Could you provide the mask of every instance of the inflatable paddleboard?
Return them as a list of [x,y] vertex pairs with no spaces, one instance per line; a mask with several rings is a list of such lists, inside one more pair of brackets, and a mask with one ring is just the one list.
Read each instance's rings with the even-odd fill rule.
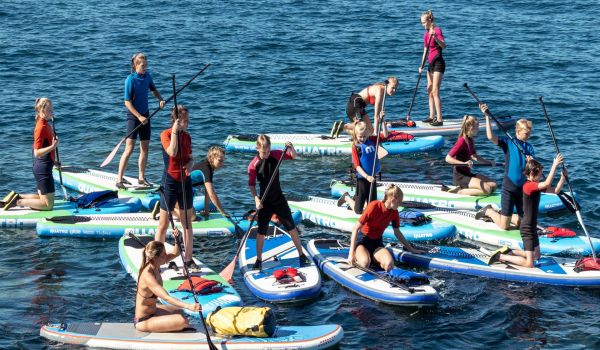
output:
[[[417,126],[411,127],[401,126],[407,119],[403,119],[395,122],[387,122],[388,130],[395,130],[411,134],[415,136],[431,136],[435,135],[450,136],[458,136],[462,125],[463,119],[443,119],[443,126],[432,126],[428,123],[423,122],[419,120],[413,120]],[[510,130],[514,129],[517,119],[511,116],[506,116],[502,117],[497,117],[498,120],[504,128]],[[485,135],[485,118],[478,118],[479,122],[479,135]],[[499,130],[496,122],[492,120],[492,126],[495,130]]]
[[[332,138],[326,135],[316,134],[268,134],[271,138],[271,146],[273,150],[283,150],[287,141],[291,141],[299,155],[308,156],[332,156],[351,155],[352,141],[349,136],[341,136],[337,138]],[[389,155],[409,154],[429,151],[441,148],[445,142],[443,136],[429,136],[427,137],[421,137],[408,141],[389,141],[381,142],[381,145],[387,150]],[[257,134],[229,135],[224,142],[225,149],[228,151],[235,151],[251,153],[256,153],[256,142]]]
[[[198,301],[202,306],[202,312],[204,316],[215,310],[217,307],[238,306],[242,304],[241,298],[234,288],[214,271],[194,257],[194,260],[199,267],[198,271],[190,271],[190,276],[198,276],[207,279],[219,282],[224,289],[220,292],[201,295],[197,295]],[[154,236],[139,236],[138,238],[141,242],[133,238],[124,236],[119,240],[119,255],[122,264],[133,279],[137,282],[139,271],[142,261],[142,256],[145,244],[153,240]],[[188,292],[181,292],[176,290],[181,284],[187,280],[183,274],[183,263],[180,255],[172,261],[177,264],[177,270],[168,268],[166,265],[161,266],[161,276],[163,280],[163,286],[170,296],[187,303],[193,303],[194,299],[192,294]],[[196,317],[200,317],[198,313],[183,309],[186,314]],[[165,243],[165,247],[167,251],[171,251],[173,247],[170,243]]]
[[403,251],[400,245],[392,244],[391,249],[396,260],[412,265],[454,272],[464,274],[511,281],[522,282],[540,283],[565,286],[588,287],[600,287],[600,271],[582,271],[578,272],[573,269],[577,260],[572,259],[548,256],[542,256],[535,264],[533,268],[528,268],[506,263],[499,262],[488,265],[489,252],[471,248],[466,248],[439,246],[417,246],[418,249],[426,250],[426,254],[415,254]]
[[324,273],[344,287],[360,295],[373,300],[388,304],[396,305],[413,306],[434,305],[438,300],[437,291],[429,285],[413,286],[386,277],[382,277],[383,271],[370,271],[357,268],[348,263],[349,246],[337,240],[313,239],[308,244],[307,249]]
[[[310,221],[317,225],[336,229],[347,232],[352,232],[360,216],[352,210],[351,211],[345,203],[342,207],[337,207],[337,200],[310,196],[288,196],[288,203],[291,209],[299,210],[302,214],[302,219]],[[400,229],[406,239],[410,241],[428,241],[445,239],[454,236],[456,231],[454,225],[441,222],[428,222],[418,225],[411,224],[406,220],[401,220],[401,225]],[[384,232],[384,239],[391,240],[396,240],[391,224]]]
[[[497,227],[494,223],[475,219],[475,212],[471,211],[448,209],[441,208],[437,209],[419,209],[418,210],[431,217],[434,222],[441,222],[455,225],[458,234],[466,239],[483,243],[494,246],[507,246],[512,249],[523,249],[523,244],[519,230],[503,230]],[[587,255],[591,254],[589,243],[586,236],[560,237],[550,237],[543,234],[539,236],[541,253],[545,255]],[[592,238],[595,252],[600,250],[600,240],[596,238]]]
[[[312,260],[308,266],[300,267],[299,260],[299,252],[295,247],[288,233],[275,226],[269,226],[269,231],[265,237],[262,258],[262,267],[260,271],[251,269],[256,260],[256,242],[257,228],[255,227],[251,230],[241,250],[238,261],[245,283],[252,293],[259,298],[271,302],[291,302],[313,298],[319,294],[321,287],[321,278],[319,270]],[[296,278],[286,278],[279,280],[274,276],[274,271],[292,268],[297,270]],[[308,253],[304,251],[305,256],[309,257]]]
[[[201,325],[197,325],[197,329],[179,332],[159,333],[149,333],[137,331],[132,323],[109,323],[105,322],[91,323],[74,322],[66,324],[51,324],[43,326],[40,331],[40,336],[59,343],[81,345],[93,348],[116,349],[187,349],[209,349],[205,334]],[[216,335],[211,335],[211,341],[218,349],[239,350],[322,349],[329,348],[340,342],[343,337],[343,330],[340,325],[327,325],[313,326],[278,326],[272,337],[266,338],[244,337],[223,337]]]
[[[38,222],[36,228],[38,235],[44,237],[67,237],[90,238],[119,238],[130,233],[138,235],[155,235],[158,225],[158,219],[153,219],[151,213],[135,213],[133,214],[95,215],[67,216],[61,216],[45,219]],[[192,222],[192,231],[194,236],[205,237],[224,237],[236,234],[236,230],[232,221],[236,223],[241,230],[245,232],[248,228],[250,223],[248,217],[242,217],[232,216],[231,220],[224,217],[219,213],[210,213],[208,218],[197,214],[196,220]],[[302,219],[300,211],[293,211],[292,216],[295,222],[299,223]],[[174,217],[176,226],[183,232],[181,222]],[[170,224],[166,235],[173,234]]]
[[[471,210],[476,210],[489,205],[499,210],[501,205],[501,193],[499,189],[489,196],[474,196],[464,195],[448,192],[448,187],[443,185],[411,183],[379,181],[377,183],[377,197],[383,200],[384,191],[389,185],[393,184],[401,188],[404,194],[404,201],[411,201],[431,204],[437,207],[448,208]],[[544,213],[566,209],[564,205],[556,194],[542,193],[539,206],[539,213]],[[356,187],[348,181],[332,180],[330,185],[332,196],[338,198],[345,192],[354,195]]]
[[76,202],[60,200],[55,200],[54,206],[53,210],[45,211],[34,210],[27,207],[17,206],[5,211],[0,209],[0,227],[5,228],[16,228],[35,227],[37,222],[49,217],[78,215],[126,213],[139,211],[142,205],[139,199],[135,198],[115,198],[100,204],[96,207],[88,208],[78,208]]
[[[64,166],[61,168],[64,187],[80,192],[87,193],[95,191],[110,190],[118,191],[120,197],[131,197],[140,199],[144,208],[151,210],[160,199],[160,195],[158,191],[160,183],[149,186],[138,185],[138,179],[126,176],[123,177],[133,185],[125,185],[127,189],[119,189],[116,187],[117,175],[113,173],[92,169],[69,166]],[[204,195],[195,195],[193,201],[194,208],[199,211],[204,209]],[[59,181],[59,171],[54,167],[53,174],[55,182]]]

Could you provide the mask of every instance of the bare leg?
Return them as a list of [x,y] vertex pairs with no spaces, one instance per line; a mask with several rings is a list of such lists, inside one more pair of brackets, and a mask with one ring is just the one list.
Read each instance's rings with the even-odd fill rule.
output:
[[299,238],[299,233],[296,227],[295,229],[290,230],[289,233],[295,246],[299,253],[299,255],[305,254],[304,253],[301,242]]
[[265,236],[262,234],[257,234],[256,237],[256,260],[262,261],[262,251],[263,249]]
[[190,208],[191,209],[187,209],[187,217],[188,221],[186,225],[184,221],[185,216],[183,211],[179,210],[180,221],[182,222],[182,226],[184,229],[184,240],[185,246],[184,248],[185,252],[184,256],[186,261],[191,261],[193,258],[193,234],[190,220],[193,214],[194,209]]
[[457,194],[469,195],[474,196],[487,195],[493,192],[496,188],[496,183],[486,177],[482,175],[477,175],[477,177],[472,177],[469,182],[469,188],[459,190]]
[[129,159],[133,151],[135,144],[136,140],[134,139],[126,139],[126,142],[125,149],[120,159],[118,172],[117,177],[117,182],[122,182],[123,178],[128,162]]
[[145,332],[168,332],[179,331],[189,327],[189,322],[180,309],[174,307],[170,305],[163,305],[157,304],[155,315],[147,320],[137,323],[136,328],[138,331]]
[[143,140],[145,141],[140,141],[140,151],[138,163],[139,172],[138,179],[143,180],[141,179],[145,179],[145,171],[147,164],[148,154],[149,144],[149,140]]
[[375,260],[379,263],[381,268],[386,271],[386,272],[391,270],[394,266],[393,258],[388,250],[384,248],[382,248],[375,252],[374,256]]
[[52,210],[54,205],[54,192],[43,195],[38,192],[38,195],[32,194],[19,195],[22,197],[15,203],[19,206],[23,206],[28,207],[35,210],[46,211]]
[[485,215],[491,218],[494,223],[501,229],[504,230],[508,230],[510,226],[510,217],[502,215],[498,212],[496,210],[489,208],[491,209],[486,210]]
[[168,215],[167,211],[166,211],[161,208],[160,211],[159,221],[157,230],[155,234],[155,239],[156,241],[165,242],[167,229],[168,229],[169,222]]
[[370,254],[369,253],[367,249],[362,245],[358,245],[355,250],[355,260],[356,264],[362,267],[367,268],[368,268],[371,262]]
[[345,196],[344,200],[353,211],[355,210],[355,202],[353,198],[351,196],[347,195],[348,196]]
[[428,95],[429,113],[429,119],[434,120],[435,120],[435,104],[434,99],[432,93],[433,85],[433,76],[428,70],[427,73],[427,91]]
[[[433,81],[432,85],[431,94],[435,107],[437,117],[437,121],[443,121],[442,114],[442,107],[439,92],[443,76],[442,72],[433,72]],[[430,106],[431,108],[431,103]]]
[[499,260],[503,262],[508,262],[517,265],[530,268],[533,267],[534,255],[534,251],[521,251],[517,250],[513,251],[513,255],[507,254],[500,254]]

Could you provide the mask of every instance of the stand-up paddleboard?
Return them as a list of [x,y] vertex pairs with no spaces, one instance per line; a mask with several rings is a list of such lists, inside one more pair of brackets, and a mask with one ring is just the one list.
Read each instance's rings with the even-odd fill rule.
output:
[[[507,246],[512,249],[523,249],[523,243],[519,230],[502,230],[494,223],[475,219],[476,212],[472,211],[458,210],[441,208],[435,209],[423,209],[419,208],[418,210],[431,217],[434,222],[441,222],[455,225],[458,234],[466,239],[483,243],[494,246]],[[572,254],[581,255],[586,255],[591,254],[590,246],[586,236],[560,237],[548,237],[545,232],[540,230],[541,235],[539,237],[541,253],[547,255],[568,255]],[[591,239],[597,252],[600,248],[600,240],[595,238]]]
[[[220,292],[209,294],[197,295],[198,301],[202,306],[202,312],[205,317],[218,307],[237,306],[242,304],[241,298],[235,289],[215,272],[196,258],[194,258],[195,263],[200,267],[195,271],[190,271],[190,276],[196,276],[219,282],[224,289]],[[153,240],[154,236],[139,236],[138,238],[141,242],[131,237],[123,236],[119,242],[119,254],[122,265],[137,283],[139,271],[142,261],[142,256],[145,244]],[[177,270],[168,268],[166,264],[161,267],[161,275],[164,289],[173,297],[184,302],[193,303],[194,299],[191,293],[178,291],[176,290],[182,283],[188,281],[183,273],[183,263],[180,256],[172,260],[177,266]],[[186,314],[199,317],[198,313],[183,309]],[[172,250],[172,245],[166,242],[165,247],[167,251]],[[165,303],[162,299],[161,302]]]
[[[319,269],[311,260],[309,265],[300,268],[299,259],[299,252],[295,247],[289,234],[278,227],[269,226],[268,232],[265,238],[262,256],[262,267],[260,271],[251,269],[256,260],[256,242],[257,228],[255,227],[250,231],[247,239],[245,240],[238,259],[240,270],[247,286],[254,295],[261,299],[271,302],[291,302],[313,298],[319,294],[321,287],[321,279]],[[274,272],[290,268],[297,269],[297,276],[293,278],[284,278],[279,280],[275,277]],[[304,254],[308,257],[308,253],[304,250]]]
[[583,271],[577,272],[575,268],[576,259],[572,259],[548,256],[543,256],[536,261],[533,268],[528,268],[508,263],[498,262],[488,265],[487,262],[491,252],[481,249],[438,246],[417,246],[418,249],[426,250],[426,254],[415,254],[404,251],[399,244],[391,244],[392,253],[397,261],[407,263],[411,265],[449,271],[464,274],[512,281],[540,283],[567,286],[600,287],[600,271]]
[[[449,187],[443,185],[379,181],[378,180],[377,195],[379,199],[383,198],[385,188],[392,184],[401,188],[404,194],[403,201],[412,201],[431,204],[437,207],[470,210],[477,210],[487,205],[491,205],[496,209],[500,209],[501,203],[501,195],[499,190],[492,194],[485,196],[472,196],[453,193],[448,191]],[[564,205],[556,194],[542,193],[539,206],[539,212],[542,213],[566,209]],[[341,196],[345,191],[354,196],[356,187],[348,181],[332,180],[330,185],[331,189],[331,195],[336,198]]]
[[[205,333],[199,325],[197,329],[179,332],[157,333],[149,333],[137,331],[132,323],[81,323],[76,322],[65,324],[51,324],[43,326],[40,331],[40,335],[45,338],[59,343],[81,345],[93,348],[118,349],[163,349],[184,350],[196,349],[200,350],[209,349]],[[252,350],[311,349],[326,349],[340,342],[343,337],[343,328],[338,325],[325,324],[316,326],[278,326],[273,336],[266,338],[244,337],[224,337],[210,334],[211,341],[219,349],[226,350]]]
[[[138,185],[138,179],[126,176],[123,177],[133,185],[125,185],[127,189],[119,189],[116,187],[117,175],[113,173],[93,169],[70,166],[62,166],[62,178],[64,186],[70,189],[85,193],[96,191],[109,190],[114,190],[118,191],[120,197],[131,197],[140,199],[145,209],[153,209],[156,203],[159,201],[160,197],[158,190],[160,183],[149,186]],[[195,195],[193,201],[194,208],[199,211],[204,209],[204,195]],[[54,167],[53,174],[55,182],[59,181],[59,171]]]
[[0,227],[5,228],[16,228],[35,227],[38,222],[48,217],[80,215],[127,213],[140,211],[141,203],[139,199],[135,198],[115,198],[90,208],[79,208],[76,202],[60,200],[55,200],[53,210],[45,211],[34,210],[27,207],[18,206],[5,210],[0,210]]
[[[346,206],[338,207],[336,200],[325,198],[309,196],[288,196],[288,203],[291,209],[299,210],[302,214],[302,219],[310,221],[317,225],[336,229],[348,232],[352,232],[360,216]],[[410,241],[429,241],[445,239],[454,236],[456,231],[454,225],[441,222],[433,222],[430,220],[410,224],[408,220],[403,220],[401,212],[401,225],[400,229],[405,238]],[[391,240],[396,240],[391,224],[384,232],[384,239]]]
[[[38,235],[44,237],[67,237],[90,238],[119,238],[130,233],[138,235],[155,235],[158,225],[158,218],[153,220],[152,213],[136,213],[132,214],[98,215],[64,216],[52,217],[38,222],[36,228]],[[226,237],[237,233],[233,221],[245,232],[248,228],[249,222],[247,217],[232,216],[231,220],[224,217],[219,213],[210,213],[208,219],[198,214],[192,224],[192,231],[195,236],[206,237]],[[296,223],[301,222],[301,213],[295,210],[292,215]],[[177,227],[182,228],[181,223],[174,217]],[[172,235],[172,230],[169,225],[166,235]]]
[[[411,134],[415,136],[431,136],[435,135],[450,136],[458,136],[462,125],[463,119],[443,119],[443,126],[433,126],[428,123],[416,120],[412,120],[416,123],[415,127],[409,127],[405,126],[405,119],[397,121],[387,122],[388,130],[395,130]],[[516,123],[517,119],[511,116],[497,117],[504,129],[511,129]],[[479,130],[479,135],[485,135],[485,120],[480,117]],[[498,127],[495,121],[492,121],[492,126],[494,130],[498,130]]]
[[346,288],[367,298],[387,304],[411,306],[435,305],[439,298],[436,290],[430,285],[413,286],[401,281],[397,281],[383,275],[384,271],[365,270],[349,264],[348,262],[349,246],[337,240],[313,239],[308,244],[307,249],[324,273]]
[[[332,138],[326,135],[316,134],[269,134],[271,141],[271,147],[275,150],[280,150],[284,149],[286,141],[291,141],[294,145],[295,149],[298,154],[305,156],[330,156],[351,155],[352,139],[348,136],[341,136],[336,138]],[[423,152],[429,151],[441,148],[445,142],[442,136],[417,137],[409,141],[382,141],[381,146],[385,148],[389,155],[407,154]],[[225,149],[228,151],[234,151],[256,153],[256,144],[257,134],[241,134],[239,135],[229,135],[224,142]]]

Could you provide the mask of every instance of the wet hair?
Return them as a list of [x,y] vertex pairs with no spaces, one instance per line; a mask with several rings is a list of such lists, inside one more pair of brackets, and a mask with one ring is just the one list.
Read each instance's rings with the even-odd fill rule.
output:
[[478,121],[476,117],[471,115],[464,115],[463,120],[459,134],[459,138],[464,136],[468,136],[468,132],[474,125],[478,123]]
[[178,105],[173,107],[171,113],[171,125],[173,125],[178,116],[181,117],[182,115],[183,114],[187,115],[189,119],[189,112],[187,107],[183,105],[179,104]]
[[40,116],[42,111],[49,106],[52,106],[52,103],[50,99],[45,97],[40,97],[42,98],[36,98],[35,103],[34,110],[35,108],[35,117],[36,121],[39,116]]
[[259,134],[256,141],[256,146],[260,148],[264,145],[271,147],[271,141],[269,136],[264,134]]
[[526,177],[527,176],[531,175],[532,177],[536,177],[540,174],[541,174],[543,169],[543,165],[536,160],[532,158],[527,161],[523,173]]
[[519,130],[525,128],[532,130],[532,122],[527,119],[523,118],[517,121],[515,125],[515,130]]
[[393,196],[394,197],[402,199],[403,197],[403,191],[397,185],[393,184],[386,188],[383,200],[383,202],[386,202],[388,198]]
[[207,153],[207,159],[211,160],[212,159],[218,155],[223,155],[224,157],[225,152],[223,147],[219,146],[210,146]]
[[422,11],[421,18],[424,17],[428,19],[433,25],[434,23],[434,16],[432,10],[428,10],[423,12]]
[[137,59],[142,59],[146,60],[147,59],[144,53],[139,52],[134,54],[133,53],[131,60],[131,71],[132,73],[135,72],[135,64]]
[[165,251],[165,247],[163,243],[159,241],[150,241],[145,247],[142,253],[142,262],[141,266],[139,270],[138,279],[138,284],[139,286],[139,281],[142,273],[146,266],[150,264],[153,260],[159,256]]
[[361,132],[365,132],[367,129],[367,125],[365,121],[361,120],[356,122],[355,121],[354,127],[351,134],[353,141],[354,144],[357,145],[361,142],[358,141],[358,136]]

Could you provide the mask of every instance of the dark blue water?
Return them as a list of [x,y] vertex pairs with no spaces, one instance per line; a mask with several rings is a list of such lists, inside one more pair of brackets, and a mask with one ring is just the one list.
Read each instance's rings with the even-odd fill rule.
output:
[[[145,51],[156,84],[164,97],[170,96],[172,72],[181,85],[207,62],[213,65],[177,99],[191,108],[191,132],[196,156],[202,156],[209,145],[222,142],[228,134],[239,132],[329,132],[332,120],[342,118],[348,94],[389,75],[397,75],[401,83],[396,96],[386,100],[387,118],[404,117],[416,81],[422,50],[419,13],[432,7],[448,43],[442,98],[446,118],[478,113],[476,104],[461,86],[466,81],[497,115],[509,114],[534,120],[532,143],[548,167],[554,151],[536,96],[543,94],[583,209],[587,229],[595,236],[600,226],[598,178],[598,82],[600,37],[598,30],[600,10],[595,2],[583,1],[438,2],[277,1],[259,2],[233,1],[157,1],[151,2],[24,1],[4,0],[0,8],[0,89],[3,102],[0,124],[5,146],[0,149],[0,191],[32,192],[35,185],[30,171],[34,97],[47,96],[54,100],[62,163],[88,167],[97,166],[124,134],[123,81],[129,71],[129,59],[134,52]],[[390,307],[365,300],[326,279],[320,299],[304,305],[272,305],[281,324],[341,323],[346,331],[341,348],[599,348],[598,291],[515,284],[432,271],[442,297],[438,307],[427,309]],[[116,240],[39,239],[33,230],[4,230],[0,234],[0,348],[41,348],[56,347],[38,336],[39,327],[47,322],[74,321],[129,321],[133,315],[134,282],[119,264]],[[309,158],[286,163],[282,169],[282,187],[287,191],[327,196],[329,180],[345,176],[349,159]],[[450,168],[441,164],[451,142],[440,152],[404,158],[384,159],[384,172],[403,181],[450,182]],[[252,156],[228,153],[225,168],[216,173],[218,191],[228,210],[244,210],[252,203],[246,183],[245,169]],[[236,242],[232,239],[195,240],[195,253],[216,270],[222,269],[232,257]],[[158,133],[169,125],[166,111],[155,116],[148,177],[157,182],[162,171]],[[316,237],[347,238],[347,234],[307,225],[301,226],[303,241]],[[501,152],[481,137],[477,144],[480,155],[501,160]],[[416,118],[427,116],[426,96],[422,84],[412,114]],[[542,221],[578,228],[576,218],[563,213],[554,218],[544,217]],[[235,275],[236,286],[247,304],[262,304],[247,291],[239,275]],[[500,169],[488,169],[484,172],[501,181]],[[136,175],[135,154],[128,173]],[[108,168],[116,172],[117,159]]]

